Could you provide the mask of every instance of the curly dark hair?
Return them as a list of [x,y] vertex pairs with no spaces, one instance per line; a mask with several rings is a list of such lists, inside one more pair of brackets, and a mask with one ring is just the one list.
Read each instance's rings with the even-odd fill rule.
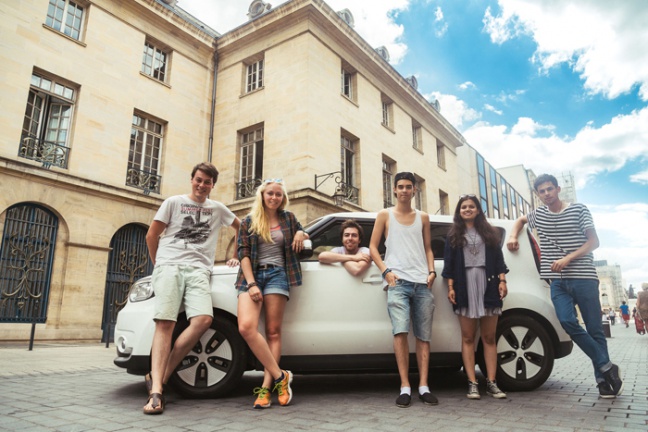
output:
[[450,244],[453,248],[463,248],[466,243],[465,237],[466,229],[465,223],[460,214],[461,204],[468,200],[473,201],[479,211],[474,222],[474,226],[477,232],[482,238],[486,245],[492,247],[499,247],[501,237],[500,232],[487,221],[477,197],[474,195],[463,195],[459,200],[456,207],[453,219],[453,223],[448,233],[448,237]]
[[364,233],[361,225],[357,223],[354,219],[347,219],[341,224],[340,231],[340,237],[342,242],[343,238],[343,237],[345,229],[349,228],[353,228],[357,229],[359,237],[359,241],[362,242]]

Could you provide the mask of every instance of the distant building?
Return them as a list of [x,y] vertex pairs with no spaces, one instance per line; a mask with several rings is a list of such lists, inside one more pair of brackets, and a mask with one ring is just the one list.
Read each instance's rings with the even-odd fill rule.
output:
[[561,189],[560,195],[560,199],[564,202],[569,203],[574,203],[578,202],[576,193],[574,177],[571,172],[565,172],[555,175],[558,181],[558,183]]
[[622,280],[621,267],[617,264],[609,266],[606,260],[595,260],[594,262],[600,282],[599,293],[602,307],[610,307],[616,310],[620,306],[622,301],[628,301],[627,295],[623,287]]
[[529,200],[533,195],[529,190],[528,184],[520,180],[519,170],[510,170],[516,180],[517,187],[510,183],[503,173],[496,169],[478,152],[471,145],[467,144],[457,149],[457,154],[459,165],[459,182],[461,193],[473,193],[477,195],[480,201],[483,211],[489,218],[514,220],[520,216],[525,215],[535,208],[533,202]]

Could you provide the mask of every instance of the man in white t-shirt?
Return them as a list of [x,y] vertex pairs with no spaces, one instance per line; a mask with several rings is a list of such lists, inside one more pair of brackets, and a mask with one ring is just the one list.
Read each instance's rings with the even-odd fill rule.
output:
[[341,263],[350,274],[354,276],[362,275],[370,266],[372,261],[369,248],[359,246],[363,240],[363,229],[354,219],[349,219],[341,224],[341,239],[343,246],[335,248],[329,251],[320,253],[318,257],[319,262],[326,264]]
[[[218,178],[218,170],[210,163],[201,163],[195,166],[191,174],[191,194],[172,196],[164,201],[155,216],[146,236],[150,257],[155,266],[152,277],[152,282],[155,293],[155,306],[154,310],[155,330],[151,352],[151,371],[146,377],[149,399],[143,409],[144,414],[161,414],[164,410],[163,386],[180,362],[197,343],[205,331],[211,326],[213,315],[210,280],[218,238],[219,228],[230,225],[237,233],[241,222],[223,203],[207,199]],[[182,305],[190,325],[178,336],[171,350],[172,334]],[[238,265],[238,260],[230,259],[228,265]]]

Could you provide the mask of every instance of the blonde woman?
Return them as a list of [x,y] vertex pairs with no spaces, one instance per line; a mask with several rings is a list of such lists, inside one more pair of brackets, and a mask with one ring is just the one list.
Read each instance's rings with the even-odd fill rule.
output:
[[[303,241],[309,238],[292,212],[284,210],[289,202],[282,179],[270,179],[264,181],[257,190],[255,200],[251,212],[241,223],[238,238],[238,255],[240,262],[240,269],[236,285],[238,292],[238,313],[239,331],[256,357],[265,367],[263,385],[253,390],[257,397],[254,403],[254,408],[269,408],[271,404],[271,391],[277,392],[280,405],[284,406],[289,404],[292,398],[291,384],[293,377],[290,371],[280,369],[278,364],[281,354],[281,329],[285,307],[289,297],[290,288],[301,284],[301,271],[298,254],[303,248]],[[262,309],[265,313],[265,328],[266,340],[258,330],[259,319]]]

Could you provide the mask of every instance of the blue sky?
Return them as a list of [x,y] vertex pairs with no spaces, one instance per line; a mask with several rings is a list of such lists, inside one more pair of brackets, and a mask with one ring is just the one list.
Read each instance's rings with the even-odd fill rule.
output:
[[[390,63],[404,76],[416,75],[420,92],[430,100],[439,99],[442,113],[493,166],[502,167],[521,164],[539,174],[572,171],[577,185],[577,198],[591,208],[601,243],[594,257],[620,265],[625,283],[637,287],[648,280],[648,48],[648,8],[645,0],[491,0],[328,0],[328,4],[336,11],[346,8],[354,15],[356,31],[373,47],[386,46],[390,54]],[[246,14],[252,0],[179,0],[178,5],[223,34],[248,20]],[[270,1],[273,7],[283,3]]]

